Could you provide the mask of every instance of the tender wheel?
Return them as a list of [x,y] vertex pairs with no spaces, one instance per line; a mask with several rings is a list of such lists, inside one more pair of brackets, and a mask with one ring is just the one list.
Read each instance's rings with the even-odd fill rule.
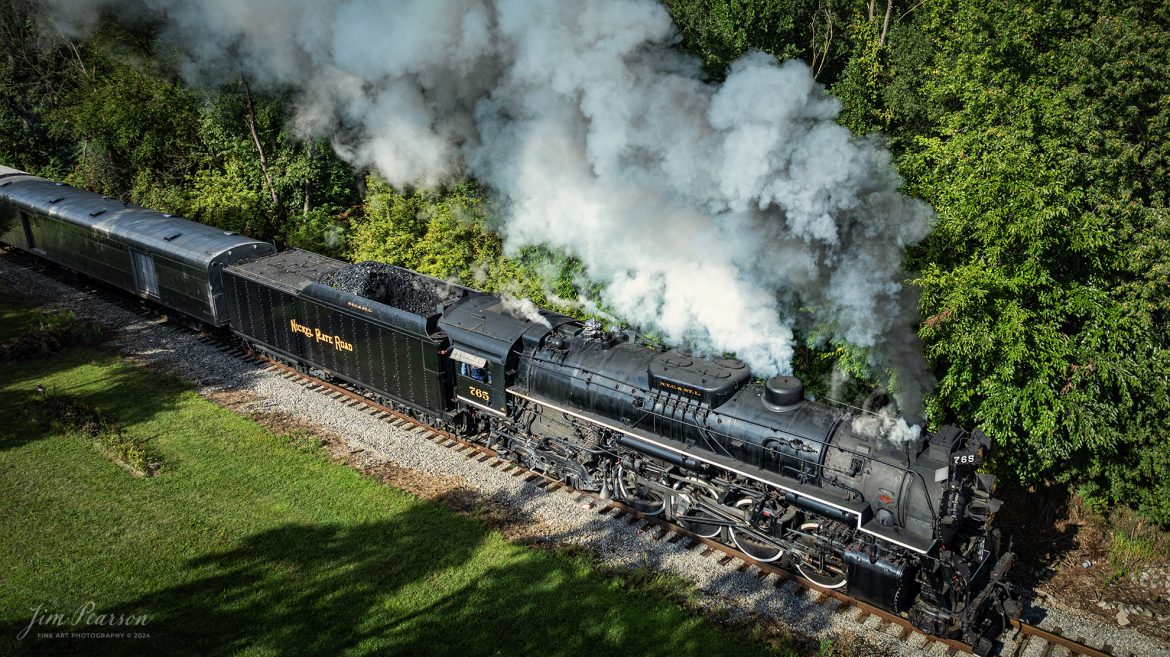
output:
[[[802,555],[797,562],[797,570],[804,577],[818,586],[828,589],[837,589],[845,586],[847,582],[847,577],[844,565],[837,555],[819,556]],[[820,523],[808,522],[801,525],[801,530],[814,535],[819,533],[821,529]]]
[[[784,550],[754,537],[749,533],[742,529],[738,531],[734,528],[729,529],[733,541],[740,550],[757,561],[766,563],[775,561],[783,556]],[[736,508],[743,509],[750,507],[756,502],[750,498],[744,498],[736,504]]]
[[618,495],[618,499],[644,514],[654,516],[662,514],[665,509],[665,500],[662,495],[638,483],[636,474],[619,467],[617,471],[616,482]]

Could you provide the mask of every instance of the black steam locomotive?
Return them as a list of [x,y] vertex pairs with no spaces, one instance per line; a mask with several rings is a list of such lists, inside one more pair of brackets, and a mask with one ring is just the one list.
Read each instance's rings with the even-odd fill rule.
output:
[[327,284],[349,270],[347,264],[297,249],[278,253],[271,245],[0,167],[0,217],[9,227],[0,240],[140,296],[205,325],[232,332],[252,348],[318,376],[351,382],[382,402],[434,425],[486,443],[504,456],[581,490],[602,491],[644,512],[677,521],[697,535],[723,540],[760,562],[778,562],[816,583],[908,617],[924,632],[961,639],[986,655],[1015,607],[1004,578],[1013,560],[993,526],[995,478],[978,471],[990,445],[983,433],[946,427],[917,442],[902,445],[860,429],[855,412],[807,400],[799,379],[780,376],[759,384],[741,361],[649,347],[633,337],[551,312],[517,314],[508,300],[386,265],[379,295],[360,294]]

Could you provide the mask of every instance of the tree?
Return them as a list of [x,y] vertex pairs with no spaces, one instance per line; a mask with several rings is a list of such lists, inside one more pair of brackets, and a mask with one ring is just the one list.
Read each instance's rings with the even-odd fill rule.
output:
[[[87,74],[48,114],[51,135],[75,143],[75,165],[65,181],[83,188],[170,211],[181,210],[182,199],[173,193],[194,170],[199,160],[197,106],[197,96],[176,80],[146,74],[103,49],[92,50]],[[100,34],[94,41],[101,42]]]
[[709,74],[716,78],[722,77],[728,66],[748,49],[762,50],[781,60],[800,58],[807,62],[821,81],[834,81],[845,63],[849,50],[845,37],[854,5],[849,0],[663,0],[682,34],[685,49],[700,57]]
[[1077,485],[1095,502],[1132,504],[1158,523],[1170,523],[1170,455],[1166,435],[1170,410],[1170,336],[1167,332],[1167,234],[1166,181],[1170,165],[1166,126],[1170,125],[1170,10],[1160,3],[1065,3],[1021,7],[1018,3],[955,1],[932,6],[922,26],[939,46],[919,99],[933,127],[909,141],[899,161],[911,189],[933,203],[938,213],[937,228],[914,259],[926,319],[921,333],[941,375],[931,418],[979,425],[997,441],[999,472],[1025,484],[1051,478]]
[[90,75],[89,52],[85,45],[72,42],[59,35],[44,35],[37,28],[37,4],[28,0],[0,0],[0,125],[0,159],[4,164],[30,172],[54,176],[65,170],[72,151],[71,142],[49,133],[48,112]]

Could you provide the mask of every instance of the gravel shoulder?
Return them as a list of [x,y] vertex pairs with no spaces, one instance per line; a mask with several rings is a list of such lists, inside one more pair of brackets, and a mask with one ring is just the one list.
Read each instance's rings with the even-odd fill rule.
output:
[[[859,624],[852,613],[836,613],[834,604],[816,604],[816,594],[792,594],[793,582],[777,586],[774,576],[762,577],[754,567],[740,572],[735,561],[724,566],[679,542],[654,541],[649,534],[620,521],[609,521],[565,491],[550,492],[424,439],[417,430],[395,428],[368,414],[228,355],[195,339],[192,333],[155,317],[133,313],[15,264],[10,258],[0,258],[0,280],[44,306],[70,309],[113,330],[113,344],[127,356],[149,368],[171,372],[191,382],[200,393],[214,401],[266,423],[307,429],[324,439],[334,456],[371,475],[422,497],[442,500],[467,513],[480,514],[511,538],[535,544],[570,546],[590,551],[609,568],[628,569],[648,566],[675,573],[702,591],[700,606],[713,617],[806,640],[813,644],[830,641],[839,655],[921,655],[925,639],[915,632],[907,641],[875,629],[881,622],[874,616]],[[1027,610],[1027,619],[1047,628],[1061,628],[1066,637],[1086,637],[1093,645],[1112,644],[1116,654],[1170,655],[1170,645],[1127,628],[1106,625],[1051,598],[1040,597]],[[933,644],[929,654],[946,654],[941,644]],[[1016,644],[1009,638],[1003,654],[1012,654]]]

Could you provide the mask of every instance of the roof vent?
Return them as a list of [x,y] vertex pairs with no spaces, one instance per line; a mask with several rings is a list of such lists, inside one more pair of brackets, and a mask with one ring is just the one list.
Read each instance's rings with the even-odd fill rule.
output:
[[765,405],[771,410],[779,412],[794,410],[803,400],[803,382],[798,378],[790,376],[776,376],[766,380],[763,398]]
[[104,209],[100,209],[89,213],[89,216],[94,217],[96,217],[100,215],[105,213],[107,211]]
[[169,242],[181,236],[181,232],[177,232],[163,237],[163,240]]
[[64,199],[64,197],[57,197],[47,202],[50,204],[54,204]]

